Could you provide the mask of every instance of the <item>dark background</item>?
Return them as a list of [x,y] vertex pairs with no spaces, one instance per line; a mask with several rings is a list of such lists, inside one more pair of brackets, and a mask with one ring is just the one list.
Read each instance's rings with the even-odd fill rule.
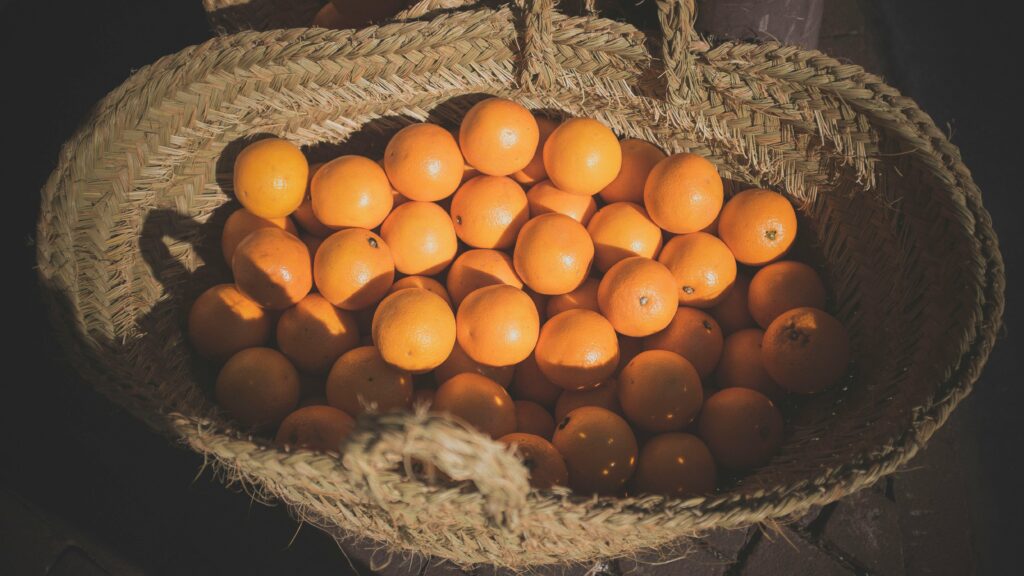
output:
[[[149,573],[344,573],[352,570],[331,540],[308,526],[299,530],[283,510],[252,503],[247,495],[225,489],[208,471],[198,476],[199,457],[157,436],[81,383],[63,362],[38,299],[33,241],[41,186],[55,165],[59,148],[89,112],[92,105],[142,65],[211,36],[199,0],[102,0],[53,2],[0,0],[3,121],[0,195],[7,201],[5,261],[15,290],[4,290],[4,380],[0,389],[0,557],[18,560],[16,573],[28,572],[36,561],[41,574],[54,558],[46,543],[46,526],[61,526],[76,533],[85,550],[109,550],[112,563],[127,572],[133,564]],[[972,503],[970,525],[976,547],[976,572],[1002,574],[1016,565],[1021,534],[1021,473],[1024,432],[1019,326],[1022,310],[1016,299],[1024,241],[1019,181],[1021,121],[1019,24],[996,3],[911,0],[863,3],[882,32],[878,44],[888,62],[887,80],[920,103],[953,137],[980,186],[995,223],[1008,271],[1005,330],[974,393],[965,404],[962,431],[973,457],[961,461],[970,489],[961,496]],[[84,574],[102,562],[92,553],[72,552],[62,552],[57,563]],[[39,518],[38,524],[16,519]]]

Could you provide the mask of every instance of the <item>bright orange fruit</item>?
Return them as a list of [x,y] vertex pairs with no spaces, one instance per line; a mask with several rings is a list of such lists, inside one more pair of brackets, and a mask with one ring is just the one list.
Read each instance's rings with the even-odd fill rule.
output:
[[675,278],[680,305],[702,308],[710,308],[723,299],[735,281],[737,273],[736,261],[728,247],[719,238],[703,232],[695,232],[674,237],[666,244],[657,260],[667,266]]
[[677,292],[672,274],[663,264],[648,258],[633,256],[620,261],[609,269],[599,284],[598,301],[602,313],[617,331],[623,335],[638,337],[653,334],[667,327],[672,321],[678,307]]
[[523,226],[516,243],[513,256],[515,270],[526,285],[540,294],[549,295],[568,293],[580,286],[588,274],[594,255],[594,245],[587,231],[580,223],[565,215],[552,213],[542,215],[532,219]]
[[599,271],[606,272],[616,263],[630,256],[639,256],[655,259],[662,247],[662,231],[649,218],[642,206],[627,202],[618,202],[603,207],[596,213],[587,226],[587,230],[593,240],[595,248],[594,264]]
[[464,243],[476,248],[505,249],[512,247],[521,228],[529,219],[529,209],[526,195],[519,184],[505,176],[477,176],[464,183],[452,198],[450,213],[456,234]]
[[319,222],[331,228],[344,228],[353,227],[371,229],[380,225],[389,214],[393,206],[392,187],[383,169],[371,159],[354,155],[345,155],[324,164],[315,172],[310,185],[310,194],[313,212]]
[[268,138],[251,143],[242,150],[235,159],[233,184],[234,192],[240,203],[254,215],[267,219],[282,218],[294,212],[302,202],[308,179],[309,165],[301,150],[293,144],[280,138]]
[[416,275],[431,275],[440,273],[453,261],[458,249],[458,240],[451,220],[443,208],[431,202],[412,201],[405,203],[394,209],[381,226],[381,235],[389,247],[397,270],[403,274]]
[[542,214],[554,212],[566,215],[586,226],[597,211],[597,204],[592,196],[583,196],[562,191],[556,188],[548,179],[535,184],[526,194],[531,218]]
[[667,156],[659,147],[644,140],[632,138],[621,140],[622,158],[622,164],[618,176],[599,193],[601,197],[606,203],[625,202],[640,204],[644,202],[643,192],[647,177],[655,165]]
[[703,157],[688,153],[680,153],[668,157],[658,163],[649,173],[644,189],[644,204],[652,220],[661,228],[671,233],[682,234],[700,231],[712,223],[718,215],[723,205],[723,184],[716,167]]
[[466,161],[482,173],[495,176],[505,176],[513,174],[527,167],[534,156],[539,142],[539,126],[531,112],[518,103],[502,98],[488,98],[474,105],[463,117],[459,132],[459,144]]
[[448,291],[456,307],[472,292],[482,287],[498,284],[503,284],[522,289],[523,285],[515,271],[511,257],[504,253],[496,250],[482,249],[464,251],[452,264],[446,278]]
[[607,319],[595,312],[583,309],[573,309],[561,313],[551,318],[542,326],[535,351],[535,359],[540,370],[548,380],[568,390],[583,390],[596,387],[614,373],[619,361],[618,340],[614,329]]
[[317,252],[313,263],[315,284],[318,290],[333,305],[346,310],[360,310],[373,305],[386,295],[393,282],[395,269],[391,251],[382,238],[367,230],[354,228],[337,232],[324,240]]
[[449,132],[436,124],[420,123],[406,126],[393,136],[386,148],[384,158],[384,167],[388,177],[395,189],[410,200],[431,202],[443,199],[454,193],[462,180],[464,161],[458,144]]
[[536,308],[529,296],[520,289],[503,284],[482,287],[469,294],[459,306],[456,319],[459,344],[472,359],[483,364],[493,366],[512,366],[526,359],[534,349],[539,335],[540,323]]
[[794,208],[784,196],[772,191],[760,189],[751,189],[737,194],[724,206],[719,222],[719,236],[731,250],[737,261],[748,265],[759,266],[779,258],[789,249],[796,237],[797,231],[797,221]]
[[567,192],[584,195],[594,195],[611,183],[619,173],[622,161],[621,145],[613,132],[599,121],[587,118],[574,118],[565,121],[550,134],[543,148],[544,164],[548,177],[556,187]]
[[232,269],[238,289],[265,308],[281,310],[296,304],[310,292],[313,283],[311,263],[307,246],[294,235],[276,227],[259,229],[249,234],[238,246],[233,254]]

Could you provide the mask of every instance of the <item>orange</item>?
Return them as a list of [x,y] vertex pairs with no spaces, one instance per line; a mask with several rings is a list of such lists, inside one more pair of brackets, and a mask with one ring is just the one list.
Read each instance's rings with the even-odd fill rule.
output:
[[197,298],[191,307],[188,318],[188,333],[191,344],[200,355],[212,360],[223,361],[243,349],[267,344],[270,340],[273,324],[271,317],[254,301],[240,292],[234,284],[219,284],[208,289]]
[[837,382],[845,374],[850,356],[848,336],[844,327],[837,319],[819,309],[805,307],[787,311],[774,320],[764,334],[762,345],[762,359],[767,373],[786,391],[798,393],[812,393],[820,391]]
[[668,157],[661,161],[651,170],[644,187],[644,204],[652,220],[661,228],[674,234],[685,234],[699,231],[710,225],[718,215],[722,207],[724,197],[722,180],[715,166],[707,160],[694,154],[680,153]]
[[531,354],[526,360],[516,366],[513,381],[509,389],[512,396],[518,400],[532,401],[548,409],[552,409],[564,389],[548,380],[540,370],[536,362],[535,354]]
[[588,233],[580,223],[565,215],[552,213],[533,218],[522,227],[514,249],[513,258],[515,270],[526,285],[540,294],[551,295],[568,293],[580,286],[588,274],[594,255],[594,246]]
[[239,290],[264,307],[276,310],[287,308],[297,303],[310,292],[313,283],[310,259],[307,247],[295,236],[279,228],[260,228],[249,234],[236,248],[232,261],[232,271]]
[[413,392],[413,380],[411,374],[384,361],[378,349],[372,346],[364,346],[352,349],[345,353],[335,362],[328,375],[326,385],[326,395],[329,404],[353,416],[358,416],[372,407],[377,413],[408,409],[411,405]]
[[625,336],[619,334],[618,338],[620,351],[620,360],[616,371],[617,375],[635,357],[644,350],[644,338],[640,338]]
[[[305,233],[300,233],[299,238],[307,248],[311,262],[315,261],[315,256],[320,246],[323,242],[324,238]],[[314,285],[314,291],[316,288]]]
[[607,319],[595,312],[583,309],[575,309],[563,312],[549,319],[541,329],[535,352],[535,359],[542,374],[550,381],[567,390],[584,390],[596,387],[615,372],[619,358],[618,342],[614,329]]
[[539,138],[537,148],[529,164],[521,170],[511,175],[514,180],[523,185],[533,185],[547,178],[547,174],[543,162],[543,148],[549,136],[560,123],[555,120],[534,114],[534,118],[537,123],[539,130]]
[[512,381],[515,371],[515,366],[505,366],[501,367],[484,365],[470,358],[456,340],[454,348],[446,360],[434,370],[434,376],[437,382],[442,383],[459,374],[467,372],[477,373],[493,380],[502,386],[507,388]]
[[614,413],[602,408],[589,406],[579,408],[569,413],[556,427],[552,443],[564,458],[569,472],[570,488],[581,494],[615,495],[621,492],[635,470],[638,450],[636,438],[626,421]]
[[337,232],[324,240],[317,252],[313,264],[315,281],[318,291],[333,305],[346,310],[359,310],[375,304],[387,293],[393,282],[395,269],[391,251],[382,238],[367,230],[353,228]]
[[518,103],[502,98],[488,98],[474,105],[463,117],[459,132],[459,145],[467,162],[485,175],[507,176],[526,168],[534,157],[539,141],[539,126],[531,112]]
[[554,486],[568,486],[568,471],[564,460],[561,455],[548,440],[543,437],[529,433],[516,432],[499,438],[500,442],[514,446],[529,472],[531,487],[538,489],[548,489]]
[[282,229],[298,237],[298,231],[290,218],[286,217],[267,219],[256,216],[244,208],[240,208],[232,213],[225,222],[222,233],[222,252],[226,263],[230,266],[234,252],[240,242],[247,236],[256,229],[273,227]]
[[621,145],[613,132],[597,120],[586,118],[574,118],[565,121],[550,134],[543,148],[544,164],[548,177],[556,187],[567,192],[582,195],[594,195],[612,182],[619,173],[622,161]]
[[305,449],[338,452],[342,444],[355,427],[355,421],[345,412],[329,406],[312,405],[300,408],[289,415],[282,421],[275,438],[276,444],[294,449]]
[[554,212],[566,215],[586,226],[597,211],[597,204],[593,197],[567,193],[558,189],[549,180],[545,180],[534,184],[526,194],[531,218],[542,214]]
[[372,339],[385,361],[401,369],[416,373],[429,371],[441,365],[451,353],[456,341],[456,322],[450,306],[439,296],[425,289],[411,288],[396,292],[386,297],[378,306],[372,321]]
[[751,280],[748,293],[748,304],[751,317],[763,328],[767,328],[773,320],[783,313],[794,308],[807,307],[824,309],[826,298],[825,288],[817,272],[806,264],[794,261],[780,261],[768,265],[758,271]]
[[418,123],[404,127],[388,142],[384,157],[384,168],[395,190],[411,200],[433,202],[447,197],[455,192],[462,180],[464,161],[458,144],[450,133],[436,124]]
[[494,381],[475,373],[462,373],[444,382],[436,391],[432,408],[437,412],[448,413],[461,419],[486,434],[496,439],[514,432],[517,424],[515,406],[507,391]]
[[789,249],[796,237],[797,231],[797,223],[795,211],[790,203],[784,196],[772,191],[760,189],[751,189],[737,194],[723,207],[719,223],[719,236],[731,250],[738,262],[755,266],[766,264],[780,257]]
[[717,469],[711,453],[704,442],[694,435],[682,433],[669,433],[655,436],[645,443],[639,455],[636,473],[632,483],[633,490],[638,494],[654,494],[670,497],[680,498],[688,496],[706,494],[714,491],[716,485]]
[[716,385],[720,388],[740,387],[753,389],[771,398],[781,397],[782,390],[767,373],[762,358],[762,344],[764,331],[757,328],[748,328],[733,333],[725,339],[720,363],[715,374]]
[[662,246],[662,231],[649,219],[645,210],[639,205],[627,202],[619,202],[606,206],[598,211],[587,226],[587,230],[593,240],[595,248],[595,265],[598,270],[605,272],[618,262],[630,256],[642,256],[646,258],[656,258]]
[[251,143],[242,150],[235,159],[233,183],[235,196],[243,206],[256,216],[269,219],[285,217],[295,211],[303,200],[308,179],[309,165],[300,149],[288,141],[277,138],[268,138]]
[[310,194],[313,211],[318,221],[331,228],[357,227],[371,229],[381,224],[392,209],[393,201],[391,185],[383,169],[371,159],[354,155],[345,155],[323,164],[313,177],[310,186]]
[[644,140],[629,138],[621,141],[622,163],[618,176],[599,193],[601,197],[606,203],[627,202],[642,204],[644,200],[644,188],[648,175],[656,164],[666,158],[666,154],[658,147]]
[[644,348],[650,349],[666,350],[677,353],[691,362],[702,379],[708,378],[719,363],[724,343],[724,338],[716,320],[705,312],[694,308],[679,306],[670,324],[667,328],[644,339]]
[[702,409],[698,425],[699,434],[706,444],[717,463],[726,468],[739,471],[753,469],[764,465],[780,450],[783,439],[783,418],[781,412],[769,398],[759,392],[745,388],[727,388],[710,396]]
[[230,417],[245,427],[259,428],[277,424],[296,408],[300,393],[299,373],[283,354],[271,348],[255,347],[243,350],[232,356],[221,369],[216,380],[215,395],[217,402]]
[[702,308],[709,308],[722,300],[735,281],[737,273],[736,261],[726,245],[718,238],[704,232],[696,232],[674,237],[664,247],[658,260],[669,268],[676,281],[680,305]]
[[546,308],[546,317],[552,317],[567,310],[580,308],[600,312],[597,296],[600,281],[595,278],[588,278],[576,289],[569,293],[553,296],[548,300]]
[[555,422],[551,414],[544,408],[536,403],[528,401],[515,401],[517,424],[517,432],[531,434],[545,438],[550,438],[554,431]]
[[302,229],[312,235],[322,238],[329,236],[334,230],[328,227],[318,220],[313,210],[309,189],[316,174],[323,165],[323,163],[310,165],[310,185],[307,186],[307,191],[301,204],[292,215]]
[[338,357],[359,344],[359,335],[355,316],[350,312],[336,308],[319,294],[310,294],[294,306],[284,311],[277,324],[277,343],[279,348],[292,362],[301,371],[313,374],[326,373]]
[[381,226],[381,235],[389,247],[393,256],[396,269],[403,274],[416,275],[432,275],[443,271],[452,261],[457,253],[458,242],[452,222],[443,208],[431,202],[412,201],[405,203],[394,209]]
[[452,264],[448,272],[446,280],[448,291],[457,308],[468,294],[480,288],[498,284],[502,284],[522,288],[523,284],[516,273],[511,258],[507,254],[494,250],[484,249],[468,250],[460,255]]
[[506,249],[512,247],[520,230],[529,218],[527,198],[520,185],[510,178],[503,176],[478,176],[469,180],[460,187],[452,199],[450,210],[451,219],[456,233],[461,240],[470,246],[478,248]]
[[468,356],[477,362],[491,366],[512,366],[526,359],[534,349],[539,335],[540,322],[536,307],[528,295],[518,288],[502,284],[482,287],[469,294],[459,306],[456,319],[458,342]]
[[439,282],[431,277],[415,275],[413,276],[407,276],[394,282],[388,292],[390,294],[406,288],[422,288],[434,293],[441,297],[450,306],[452,306],[452,301],[445,287]]
[[554,409],[555,422],[561,422],[571,411],[584,406],[595,406],[603,408],[621,415],[622,411],[618,396],[619,392],[618,382],[613,379],[609,379],[595,388],[581,391],[563,390]]
[[598,301],[602,313],[610,322],[616,331],[624,335],[637,337],[650,335],[663,329],[671,323],[678,306],[674,279],[670,271],[661,263],[644,257],[634,256],[620,261],[609,269],[600,282],[598,293]]
[[623,413],[631,424],[644,431],[658,433],[680,431],[690,424],[698,414],[703,400],[703,395],[700,377],[691,363],[676,353],[663,350],[647,350],[636,356],[622,371],[619,378],[618,394]]
[[722,299],[709,310],[721,327],[723,334],[727,336],[741,329],[752,327],[756,325],[748,309],[748,291],[750,283],[750,278],[744,274],[738,273],[735,281],[732,287],[726,291]]

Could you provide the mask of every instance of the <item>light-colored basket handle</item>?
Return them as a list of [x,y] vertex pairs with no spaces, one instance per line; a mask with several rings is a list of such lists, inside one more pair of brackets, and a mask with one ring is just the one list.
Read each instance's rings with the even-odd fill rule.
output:
[[556,76],[561,68],[556,58],[553,37],[552,15],[554,10],[555,0],[516,0],[516,4],[523,14],[524,30],[523,38],[522,65],[520,72],[520,85],[524,87],[549,87],[554,85]]
[[664,67],[668,100],[672,103],[678,104],[686,101],[693,87],[692,78],[692,67],[693,55],[690,50],[691,42],[696,38],[695,25],[696,12],[694,0],[657,0],[658,15],[661,26],[662,38],[662,56]]
[[472,481],[485,500],[484,508],[489,517],[500,526],[514,528],[525,505],[530,488],[527,470],[511,449],[444,415],[429,412],[422,406],[411,412],[398,412],[361,417],[356,430],[344,448],[343,463],[348,470],[361,477],[368,485],[369,493],[381,498],[388,498],[388,491],[380,486],[381,472],[404,467],[407,474],[412,474],[415,463],[430,463],[454,481]]

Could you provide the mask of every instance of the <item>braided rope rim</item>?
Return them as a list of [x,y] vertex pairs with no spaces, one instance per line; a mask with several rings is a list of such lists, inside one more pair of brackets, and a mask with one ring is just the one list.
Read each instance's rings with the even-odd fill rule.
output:
[[[228,477],[290,504],[297,515],[341,537],[345,528],[407,550],[438,554],[463,564],[489,562],[513,567],[624,554],[711,527],[736,526],[795,513],[869,485],[911,458],[970,390],[994,342],[1003,309],[1003,266],[989,217],[959,153],[916,105],[874,76],[820,54],[777,45],[728,44],[694,54],[689,32],[668,37],[662,46],[665,66],[683,74],[648,75],[650,58],[631,27],[594,18],[566,18],[550,13],[550,2],[536,2],[526,13],[526,30],[540,36],[526,42],[526,65],[521,65],[510,48],[518,39],[510,10],[480,10],[442,16],[431,22],[396,24],[357,32],[277,31],[217,39],[166,58],[141,71],[101,102],[95,117],[63,148],[59,166],[46,185],[38,234],[40,275],[52,298],[54,319],[78,367],[102,389],[158,429],[170,430],[221,465]],[[956,252],[975,279],[950,321],[960,335],[942,348],[943,374],[886,443],[853,450],[849,461],[784,485],[771,485],[771,469],[757,476],[766,482],[712,497],[679,502],[655,498],[590,500],[561,493],[528,495],[522,465],[489,441],[446,420],[421,414],[364,421],[341,466],[332,458],[304,452],[286,454],[254,442],[219,422],[216,412],[172,413],[170,409],[195,402],[195,391],[183,394],[173,379],[154,390],[111,382],[115,375],[152,381],[154,374],[117,374],[111,363],[134,359],[120,355],[115,343],[126,320],[105,299],[123,284],[146,282],[120,273],[104,276],[89,266],[105,266],[120,249],[138,242],[137,229],[118,234],[116,208],[141,190],[160,190],[181,177],[147,157],[171,154],[180,126],[161,134],[154,124],[153,110],[183,108],[176,96],[189,85],[196,94],[230,85],[224,77],[258,78],[251,66],[343,68],[347,63],[384,54],[381,45],[400,36],[408,42],[394,49],[414,71],[425,56],[456,43],[489,67],[472,82],[447,93],[454,95],[484,88],[538,106],[580,107],[563,93],[592,89],[605,117],[616,113],[615,100],[625,101],[621,108],[658,118],[676,133],[683,126],[695,134],[674,140],[651,128],[643,134],[672,148],[704,152],[737,177],[787,186],[827,223],[839,192],[818,195],[818,189],[879,186],[881,163],[896,162],[925,172],[942,186],[916,215],[909,192],[905,216],[919,218],[936,209],[955,224],[947,231],[963,244]],[[477,489],[429,486],[402,476],[391,468],[415,458],[435,461],[452,479],[472,479]],[[838,184],[829,182],[828,169],[804,174],[776,167],[797,165],[811,148],[808,133],[828,143],[830,153],[807,165],[829,165],[848,177]],[[659,1],[667,30],[692,18],[692,4]],[[772,146],[761,150],[743,131],[751,126],[779,127]],[[837,286],[842,315],[857,325],[856,294]],[[276,128],[303,142],[320,140],[318,131],[284,125]],[[418,111],[439,96],[428,91],[420,100],[408,93],[405,108]],[[459,61],[427,64],[435,75],[456,74]],[[446,513],[469,519],[443,526],[451,532],[429,537]],[[885,156],[887,138],[905,144],[897,161]],[[149,130],[157,142],[133,141],[124,134]],[[208,199],[179,199],[185,206],[203,213]],[[911,231],[907,243],[927,243],[930,233]],[[212,129],[199,124],[186,126],[193,134]],[[858,129],[864,122],[879,126],[878,133]],[[587,538],[565,536],[569,526]],[[542,541],[545,534],[557,535],[554,545]],[[627,97],[630,82],[641,96]],[[101,213],[101,227],[88,216]],[[822,244],[842,243],[825,235]],[[323,131],[334,138],[346,131]]]

